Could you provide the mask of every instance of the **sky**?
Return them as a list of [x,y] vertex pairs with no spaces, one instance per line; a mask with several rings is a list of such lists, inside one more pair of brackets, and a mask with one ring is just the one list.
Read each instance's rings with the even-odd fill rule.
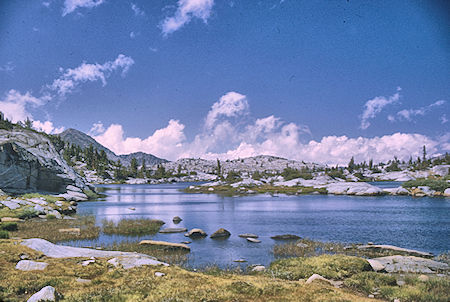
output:
[[273,0],[258,1],[218,0],[115,1],[109,0],[0,0],[0,111],[15,122],[31,118],[35,128],[53,134],[72,128],[84,131],[119,155],[141,151],[171,160],[186,157],[231,159],[265,154],[300,160],[332,164],[346,164],[353,155],[356,160],[386,161],[396,156],[401,159],[420,156],[424,144],[430,156],[450,152],[450,5],[445,1],[355,1],[351,0],[319,1]]

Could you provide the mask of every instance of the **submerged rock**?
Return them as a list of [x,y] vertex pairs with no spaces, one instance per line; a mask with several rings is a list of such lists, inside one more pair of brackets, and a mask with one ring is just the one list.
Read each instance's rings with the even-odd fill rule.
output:
[[145,240],[141,240],[143,241],[139,242],[139,245],[150,245],[160,247],[167,249],[171,249],[180,250],[190,251],[190,247],[184,244],[180,243],[174,243],[162,241]]
[[161,233],[178,233],[185,232],[188,230],[185,228],[164,228],[166,229],[162,229],[158,232]]
[[32,295],[27,301],[28,302],[50,301],[56,301],[56,289],[51,286],[46,286],[43,288],[38,292]]
[[243,233],[245,234],[239,234],[238,236],[242,238],[258,238],[259,236],[255,234],[247,233]]
[[296,235],[290,234],[282,234],[284,235],[279,235],[271,236],[270,238],[274,240],[297,240],[302,238]]
[[18,270],[24,271],[43,270],[48,266],[48,263],[42,262],[38,262],[30,260],[21,260],[16,264],[15,268]]
[[191,229],[188,233],[185,234],[186,237],[195,238],[200,238],[205,237],[208,235],[203,230],[198,228],[193,228],[195,229]]
[[249,238],[251,237],[247,238],[246,237],[247,241],[254,243],[261,243],[261,240],[253,238]]
[[215,239],[224,238],[228,238],[231,234],[230,232],[223,228],[220,228],[210,236],[210,238]]
[[179,216],[174,216],[176,217],[173,217],[172,221],[176,224],[180,223],[182,220]]

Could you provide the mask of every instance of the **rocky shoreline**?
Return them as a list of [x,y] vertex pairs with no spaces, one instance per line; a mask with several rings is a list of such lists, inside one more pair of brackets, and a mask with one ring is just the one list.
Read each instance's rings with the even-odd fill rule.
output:
[[248,178],[232,183],[224,181],[216,181],[198,185],[192,185],[183,191],[190,193],[209,193],[231,195],[246,195],[262,193],[298,195],[307,194],[326,194],[341,195],[364,196],[378,196],[389,195],[396,196],[400,195],[418,197],[450,197],[450,187],[442,191],[433,190],[428,186],[421,186],[406,188],[401,186],[394,188],[380,188],[366,182],[351,182],[341,179],[335,179],[326,175],[319,175],[311,179],[298,178],[286,181],[280,176],[264,179],[256,180]]

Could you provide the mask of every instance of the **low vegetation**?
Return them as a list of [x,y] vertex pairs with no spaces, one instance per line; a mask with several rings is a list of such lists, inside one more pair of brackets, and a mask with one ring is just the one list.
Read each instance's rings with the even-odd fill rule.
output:
[[[206,186],[198,186],[193,189],[188,188],[184,189],[184,192],[189,193],[201,193],[218,194],[226,196],[242,195],[247,194],[283,194],[292,195],[311,194],[315,192],[319,194],[327,194],[327,190],[324,188],[318,188],[298,186],[294,186],[290,187],[286,186],[277,186],[266,184],[267,185],[255,186],[245,186],[233,187],[230,185],[222,185],[210,187]],[[209,189],[212,188],[213,190]]]
[[405,254],[401,252],[382,249],[381,250],[369,249],[358,249],[358,244],[348,244],[333,242],[325,242],[315,241],[305,238],[299,241],[286,243],[282,244],[278,244],[273,247],[273,254],[276,258],[297,257],[311,257],[326,254],[340,254],[344,255],[371,258]]
[[[94,239],[99,237],[100,228],[95,223],[95,217],[91,216],[85,216],[72,220],[60,219],[50,219],[46,221],[41,219],[37,220],[32,220],[21,222],[17,224],[17,230],[10,233],[15,237],[26,239],[27,238],[40,238],[45,239],[54,243],[64,241],[87,239]],[[67,231],[59,231],[63,229],[79,229],[79,233],[77,230]]]
[[[427,280],[420,280],[417,275],[393,275],[371,272],[363,272],[354,275],[344,281],[344,285],[348,288],[353,289],[366,294],[376,293],[378,297],[390,301],[397,299],[401,301],[428,302],[428,301],[445,302],[449,301],[450,297],[449,291],[450,287],[450,280],[445,277],[431,277]],[[404,281],[404,285],[398,286],[398,280]]]
[[364,259],[357,257],[342,255],[322,255],[315,257],[301,257],[275,260],[270,266],[272,273],[277,277],[289,280],[295,280],[309,278],[314,273],[319,274],[324,277],[329,279],[338,280],[349,277],[357,273],[371,270],[370,264]]
[[[374,301],[364,297],[364,295],[344,289],[339,289],[323,283],[304,284],[304,282],[283,280],[266,275],[244,275],[231,273],[219,276],[197,272],[188,271],[175,266],[165,267],[159,267],[147,266],[126,270],[114,267],[103,259],[98,259],[93,263],[86,266],[79,265],[84,258],[55,259],[44,257],[39,253],[18,244],[12,240],[0,240],[0,301],[24,301],[43,287],[49,285],[55,287],[57,292],[61,294],[63,301],[219,301],[369,301]],[[22,272],[14,268],[17,262],[24,253],[32,260],[44,261],[50,264],[44,271]],[[89,283],[76,282],[78,278],[90,280]],[[155,276],[155,272],[161,272],[166,275],[162,277]]]
[[430,178],[424,179],[426,178],[422,178],[420,179],[412,180],[404,182],[402,185],[405,188],[410,188],[422,186],[426,186],[430,187],[430,189],[440,192],[444,192],[446,188],[450,188],[450,183],[445,180],[445,179],[434,178]]
[[186,266],[188,263],[188,252],[181,250],[169,250],[162,248],[158,246],[150,245],[141,245],[137,242],[119,241],[121,242],[115,242],[111,244],[107,245],[102,245],[101,248],[105,250],[121,251],[128,252],[136,252],[149,255],[155,257],[160,260],[174,265],[182,266]]
[[106,219],[102,221],[102,229],[103,233],[107,234],[130,235],[139,235],[154,234],[158,232],[161,227],[164,223],[163,221],[154,219],[149,219],[143,218],[141,219],[122,219],[118,222]]

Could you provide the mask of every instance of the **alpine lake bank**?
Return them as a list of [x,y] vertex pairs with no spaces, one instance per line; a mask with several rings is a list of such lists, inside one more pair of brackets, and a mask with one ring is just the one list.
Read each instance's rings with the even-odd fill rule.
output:
[[[436,256],[429,253],[370,243],[366,244],[347,244],[320,242],[290,234],[282,234],[272,251],[277,259],[268,266],[229,267],[224,269],[214,265],[198,269],[184,266],[185,258],[189,253],[188,241],[182,244],[166,242],[123,242],[90,248],[73,248],[54,244],[68,241],[98,237],[101,232],[112,234],[153,234],[160,231],[165,222],[155,219],[126,219],[116,222],[105,220],[98,224],[93,216],[76,216],[76,201],[67,196],[61,197],[32,194],[13,197],[5,195],[0,197],[2,204],[0,211],[2,222],[0,226],[4,239],[0,239],[0,300],[11,301],[39,301],[39,297],[48,297],[63,301],[273,301],[367,301],[371,300],[390,301],[449,301],[450,283],[448,266],[450,262],[448,254]],[[260,192],[254,185],[247,188],[258,193],[287,194],[307,194],[318,191],[298,186],[298,181],[293,185],[277,185],[261,186]],[[197,193],[221,193],[221,190],[208,190],[213,186],[201,184],[199,189],[186,188]],[[223,187],[237,189],[232,194],[257,194],[242,192],[243,183],[237,185],[227,184]],[[186,235],[200,234],[199,238],[206,237],[200,231],[191,229]],[[229,235],[219,229],[218,238],[226,239]],[[328,189],[319,188],[318,194],[330,193]],[[249,239],[259,240],[248,234],[240,234]]]

